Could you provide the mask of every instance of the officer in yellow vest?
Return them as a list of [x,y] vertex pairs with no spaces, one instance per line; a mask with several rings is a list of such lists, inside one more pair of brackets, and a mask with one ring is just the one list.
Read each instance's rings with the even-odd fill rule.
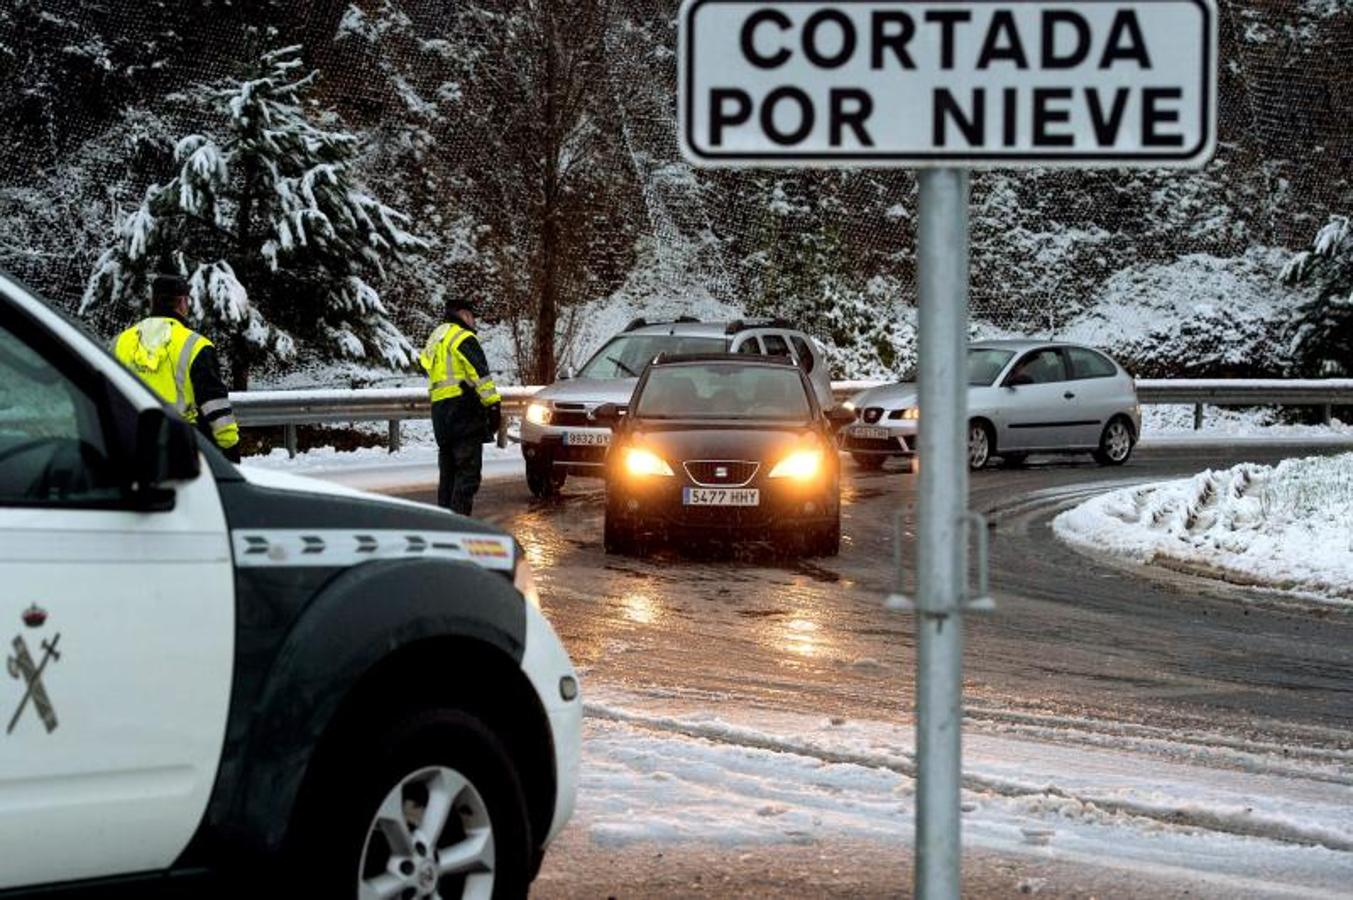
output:
[[483,444],[493,438],[501,424],[501,396],[491,377],[486,356],[476,336],[475,308],[471,300],[448,302],[446,321],[433,332],[420,356],[420,364],[428,372],[433,427],[439,450],[439,506],[469,516],[481,481]]
[[187,282],[179,276],[157,276],[153,282],[151,316],[121,333],[114,341],[113,350],[117,359],[141,379],[162,399],[213,440],[230,460],[239,463],[239,431],[213,344],[187,326],[186,317],[189,310],[189,290]]

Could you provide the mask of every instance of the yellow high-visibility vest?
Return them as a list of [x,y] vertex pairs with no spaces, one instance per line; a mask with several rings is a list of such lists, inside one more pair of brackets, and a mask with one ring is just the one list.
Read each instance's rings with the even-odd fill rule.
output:
[[[113,350],[115,357],[164,401],[175,408],[186,421],[195,425],[201,415],[211,415],[213,409],[199,409],[190,375],[191,368],[198,355],[213,344],[206,338],[170,317],[150,317],[127,329],[114,340]],[[238,426],[233,414],[211,421],[212,433],[218,445],[227,449],[239,442]],[[216,402],[229,407],[229,400],[221,400]]]
[[486,407],[501,402],[501,396],[489,373],[480,374],[460,350],[462,344],[472,336],[473,332],[457,324],[445,323],[433,332],[419,358],[420,363],[428,374],[430,401],[434,403],[462,396],[467,385],[475,390],[482,405]]

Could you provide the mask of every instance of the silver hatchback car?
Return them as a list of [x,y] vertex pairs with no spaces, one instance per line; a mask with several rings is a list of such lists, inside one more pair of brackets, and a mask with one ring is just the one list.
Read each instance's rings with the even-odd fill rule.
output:
[[[1091,453],[1102,465],[1121,465],[1128,460],[1140,434],[1141,416],[1133,378],[1110,357],[1090,347],[1045,341],[1007,340],[971,344],[968,354],[969,409],[968,450],[970,469],[981,469],[996,455],[1009,465],[1019,465],[1031,454]],[[863,469],[879,469],[888,458],[914,455],[919,421],[917,386],[911,381],[869,389],[851,399],[857,421],[842,431],[841,445]]]

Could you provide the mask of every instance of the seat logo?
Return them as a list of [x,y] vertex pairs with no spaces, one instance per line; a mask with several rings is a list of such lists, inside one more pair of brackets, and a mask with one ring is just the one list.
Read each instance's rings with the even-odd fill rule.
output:
[[[8,724],[7,734],[12,734],[24,712],[31,702],[48,733],[55,731],[59,724],[56,713],[42,680],[48,665],[60,660],[60,653],[57,648],[61,636],[59,632],[50,640],[43,639],[40,644],[42,655],[41,661],[36,663],[22,634],[12,640],[13,654],[7,660],[7,669],[10,676],[23,682],[25,690]],[[41,627],[46,622],[47,613],[33,605],[21,616],[25,625],[31,628]]]

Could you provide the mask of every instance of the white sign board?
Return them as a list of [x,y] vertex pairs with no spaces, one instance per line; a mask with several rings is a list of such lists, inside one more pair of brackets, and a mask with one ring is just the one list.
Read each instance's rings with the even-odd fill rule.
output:
[[1217,11],[1214,0],[779,0],[686,0],[680,18],[679,97],[682,152],[696,165],[759,166],[1199,166],[1211,158],[1216,140]]

